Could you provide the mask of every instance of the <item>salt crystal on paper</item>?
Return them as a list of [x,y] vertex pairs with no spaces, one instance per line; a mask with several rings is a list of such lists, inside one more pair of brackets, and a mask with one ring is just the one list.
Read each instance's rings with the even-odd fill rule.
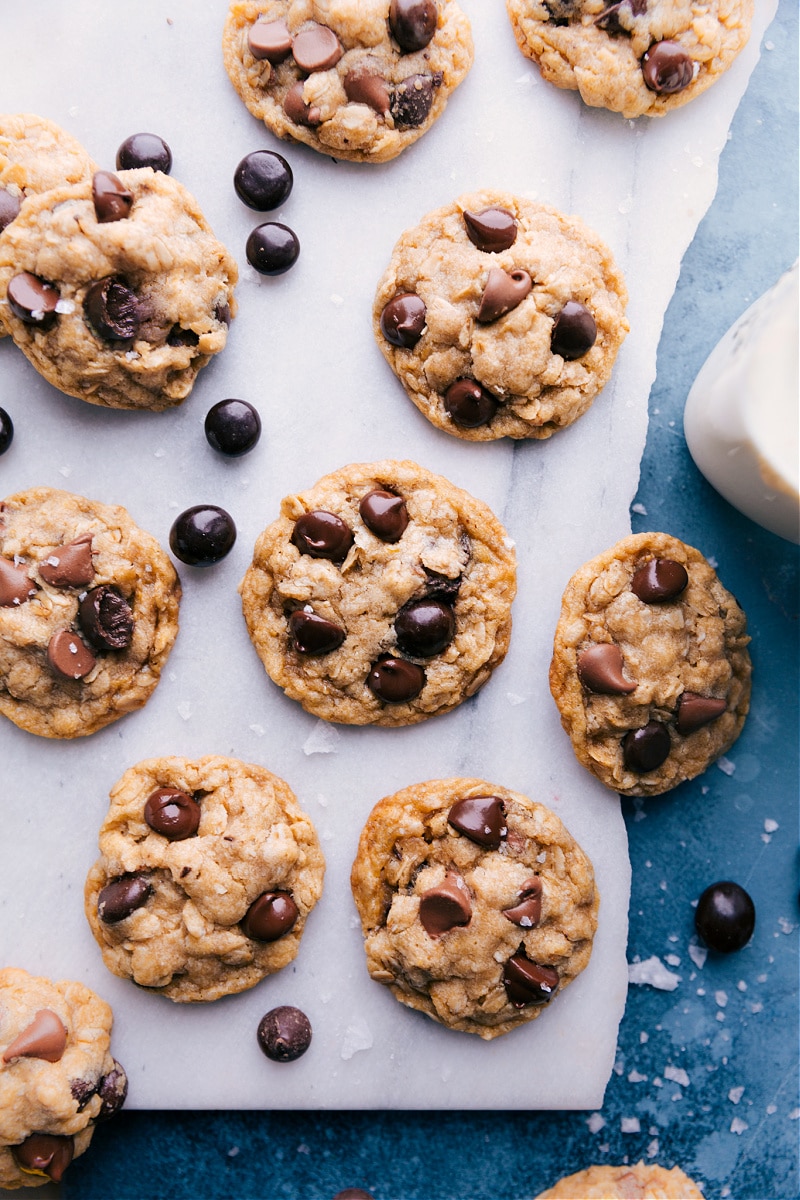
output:
[[688,952],[691,959],[698,968],[702,969],[706,961],[708,953],[707,949],[693,942],[688,945]]
[[664,1076],[671,1081],[679,1084],[683,1087],[688,1087],[691,1083],[688,1075],[684,1069],[673,1067],[675,1066],[667,1066],[664,1071]]
[[632,1083],[647,1082],[648,1076],[641,1074],[634,1069],[628,1074],[628,1082]]
[[748,1124],[744,1121],[737,1117],[731,1122],[730,1131],[735,1134],[740,1135],[749,1128]]
[[765,1111],[769,1115],[774,1115],[775,1112],[777,1112],[777,1105],[772,1103],[767,1106]]
[[665,961],[671,966],[680,966],[681,962],[680,957],[674,954],[665,955]]
[[631,505],[631,511],[643,516],[647,515],[647,510],[644,504],[638,502]]
[[680,977],[666,968],[657,956],[653,956],[647,960],[628,964],[628,976],[630,984],[648,985],[660,990],[671,991],[676,989],[680,981]]
[[513,693],[507,693],[506,698],[511,705],[516,706],[526,702],[527,698],[525,696]]
[[745,1089],[744,1086],[736,1086],[738,1087],[731,1088],[728,1093],[728,1099],[734,1104],[739,1104]]
[[329,803],[328,798],[323,794],[317,794],[317,800],[321,807],[327,807]]
[[726,992],[722,990],[717,990],[714,994],[715,1001],[719,1007],[723,1008],[727,1006],[728,1001],[728,997]]
[[340,295],[336,293],[332,293],[330,297],[331,302],[336,306],[340,306],[344,304],[344,298]]
[[768,833],[772,833],[776,831],[779,827],[778,822],[770,818],[764,819],[764,830]]
[[586,1122],[590,1132],[596,1135],[606,1124],[606,1122],[599,1112],[594,1112],[589,1117]]
[[339,1056],[344,1060],[350,1060],[357,1052],[370,1049],[373,1044],[373,1035],[365,1021],[361,1020],[356,1023],[348,1025]]
[[188,721],[192,715],[192,705],[190,701],[184,701],[177,705],[177,712],[184,721]]
[[320,719],[306,740],[303,744],[303,752],[307,756],[319,753],[325,754],[337,752],[337,745],[341,738],[340,732]]
[[248,728],[256,734],[260,736],[264,735],[265,731],[264,727],[258,724],[250,724]]
[[791,934],[797,926],[788,919],[784,917],[778,917],[778,924],[781,930],[785,934]]
[[723,755],[715,762],[718,769],[728,776],[732,776],[734,773],[736,768],[734,763]]
[[227,1152],[228,1157],[234,1158],[239,1154],[240,1150],[239,1146],[233,1145]]
[[639,1119],[635,1117],[622,1117],[620,1123],[620,1128],[622,1133],[637,1133],[641,1132],[641,1127]]
[[658,1138],[653,1138],[647,1148],[647,1154],[649,1158],[653,1158],[659,1153],[659,1142]]
[[796,1108],[791,1110],[788,1115],[790,1120],[796,1120],[800,1119],[800,1108]]
[[649,1039],[649,1035],[646,1031],[641,1031],[639,1037],[640,1044],[645,1044]]

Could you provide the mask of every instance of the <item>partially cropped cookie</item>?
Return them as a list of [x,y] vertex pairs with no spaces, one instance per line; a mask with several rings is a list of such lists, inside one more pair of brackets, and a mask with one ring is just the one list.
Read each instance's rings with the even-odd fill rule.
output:
[[473,777],[420,783],[383,799],[374,807],[362,831],[350,880],[361,920],[370,977],[388,986],[398,1000],[451,1028],[491,1039],[536,1018],[589,963],[599,904],[591,863],[554,812],[520,794]]
[[190,392],[200,369],[225,346],[234,303],[233,290],[238,274],[234,260],[214,236],[193,197],[181,184],[163,173],[144,168],[118,173],[96,172],[90,181],[57,188],[30,199],[0,239],[0,321],[40,374],[61,391],[92,403],[114,408],[161,410],[181,403]]
[[549,1189],[538,1196],[535,1200],[703,1200],[703,1195],[696,1184],[678,1167],[668,1170],[654,1163],[641,1162],[631,1165],[604,1165],[592,1166],[560,1180]]
[[444,110],[450,94],[466,76],[474,57],[469,20],[453,0],[237,0],[230,7],[223,37],[224,63],[231,81],[250,112],[278,137],[298,141],[334,158],[379,163],[393,158],[427,131]]
[[180,585],[171,562],[156,540],[137,526],[123,507],[106,505],[58,489],[36,488],[0,500],[0,712],[26,731],[47,737],[72,738],[90,734],[144,704],[156,686],[177,634]]
[[100,858],[86,877],[85,913],[109,971],[179,1002],[211,1001],[249,988],[291,962],[297,955],[306,919],[321,895],[325,863],[314,828],[287,784],[264,767],[212,755],[194,761],[174,756],[142,761],[127,771],[111,791],[109,811],[99,834]]
[[711,86],[730,65],[749,39],[754,0],[601,0],[505,0],[519,49],[538,65],[544,79],[560,88],[578,90],[584,103],[621,113],[624,117],[659,116],[688,102]]
[[511,630],[511,605],[516,589],[515,555],[504,528],[484,503],[411,461],[389,461],[351,465],[321,479],[311,490],[284,498],[280,517],[257,538],[253,560],[240,586],[244,614],[252,641],[271,679],[308,711],[324,719],[345,724],[409,725],[454,708],[486,682],[507,651]]
[[608,248],[579,218],[564,216],[552,208],[505,192],[486,190],[460,196],[455,202],[432,212],[399,239],[376,293],[372,323],[378,345],[416,407],[436,426],[463,439],[547,438],[582,415],[609,379],[617,352],[629,328],[625,315],[627,288]]
[[702,554],[679,540],[663,533],[645,533],[629,536],[579,569],[567,585],[555,634],[549,684],[577,758],[608,787],[624,795],[660,794],[701,773],[731,746],[740,733],[749,707],[751,670],[745,615]]
[[0,1188],[13,1189],[60,1181],[72,1160],[87,1151],[96,1124],[118,1113],[127,1095],[127,1078],[121,1065],[110,1054],[110,1038],[113,1020],[110,1006],[82,983],[34,976],[21,968],[0,968]]
[[78,141],[50,120],[31,114],[0,114],[0,232],[17,216],[24,198],[59,187],[91,179],[96,167],[89,155]]

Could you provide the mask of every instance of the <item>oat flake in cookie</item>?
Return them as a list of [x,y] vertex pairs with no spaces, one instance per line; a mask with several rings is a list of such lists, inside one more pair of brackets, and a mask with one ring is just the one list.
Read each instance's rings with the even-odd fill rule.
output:
[[414,404],[436,427],[468,440],[491,440],[502,437],[544,439],[582,415],[608,380],[618,349],[629,328],[625,315],[627,288],[608,248],[583,222],[549,207],[504,192],[486,190],[460,196],[454,203],[432,212],[400,238],[376,292],[372,327],[377,343]]
[[535,1200],[703,1200],[703,1195],[696,1184],[677,1166],[669,1170],[656,1164],[640,1162],[630,1165],[602,1165],[592,1166],[560,1180],[549,1189],[539,1195]]
[[537,63],[544,79],[560,88],[578,90],[585,104],[617,111],[625,117],[658,116],[684,104],[710,87],[731,64],[748,40],[754,0],[518,0],[507,0],[507,9],[518,44],[523,53]]
[[109,971],[179,1002],[211,1001],[249,988],[292,961],[297,955],[306,919],[321,895],[325,864],[314,827],[285,782],[261,766],[210,755],[195,761],[173,756],[142,761],[127,771],[111,791],[109,811],[99,834],[100,858],[88,875],[85,891],[85,913]]
[[110,1037],[113,1020],[110,1006],[82,983],[33,976],[21,968],[0,968],[0,1188],[13,1189],[60,1181],[73,1159],[87,1151],[96,1124],[118,1113],[127,1095],[127,1079],[123,1069],[110,1054]]
[[525,796],[479,779],[457,778],[417,784],[377,802],[363,828],[350,880],[363,931],[370,977],[388,986],[397,999],[451,1028],[491,1039],[537,1017],[589,963],[599,904],[591,862],[553,812]]
[[48,488],[34,488],[0,501],[0,712],[26,731],[47,737],[72,738],[90,734],[142,705],[152,694],[177,633],[180,586],[170,559],[152,536],[136,526],[124,508],[102,504],[67,492]]
[[744,613],[699,551],[662,532],[629,536],[579,569],[567,585],[555,634],[549,684],[577,758],[607,786],[620,794],[640,796],[660,794],[701,773],[731,746],[740,733],[749,707],[751,669]]
[[0,320],[35,368],[56,388],[91,403],[114,408],[162,410],[181,403],[191,390],[199,370],[224,346],[235,305],[233,290],[238,274],[235,262],[213,234],[193,198],[175,179],[149,168],[116,173],[99,171],[89,181],[59,188],[30,199],[0,239]]
[[454,708],[482,686],[506,654],[511,632],[511,605],[516,589],[515,555],[504,528],[484,503],[411,461],[389,461],[351,465],[323,478],[310,490],[284,498],[280,516],[257,539],[252,563],[240,586],[244,614],[252,641],[270,677],[306,710],[324,719],[345,724],[408,725]]
[[474,57],[469,21],[453,0],[240,0],[230,6],[223,39],[224,64],[231,81],[250,112],[278,137],[302,142],[333,158],[379,163],[391,159],[425,133],[444,110],[450,94],[466,76]]

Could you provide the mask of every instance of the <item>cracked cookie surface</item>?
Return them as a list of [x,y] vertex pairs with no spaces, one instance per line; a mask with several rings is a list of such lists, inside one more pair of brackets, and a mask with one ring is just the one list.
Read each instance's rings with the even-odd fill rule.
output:
[[560,1180],[549,1189],[538,1196],[535,1200],[703,1200],[703,1196],[697,1185],[677,1166],[669,1170],[654,1163],[640,1162],[630,1165],[602,1165],[592,1166]]

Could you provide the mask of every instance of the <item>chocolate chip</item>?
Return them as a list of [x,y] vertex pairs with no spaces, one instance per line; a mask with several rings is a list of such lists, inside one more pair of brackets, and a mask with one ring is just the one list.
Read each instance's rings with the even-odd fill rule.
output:
[[423,124],[429,115],[433,101],[434,88],[440,86],[441,77],[424,74],[415,74],[406,78],[394,88],[391,99],[390,111],[395,123],[402,127],[416,127]]
[[503,982],[509,1001],[516,1007],[520,1008],[530,1004],[541,1004],[549,1001],[557,989],[560,977],[554,968],[535,964],[519,951],[506,961],[503,973]]
[[103,584],[89,591],[80,602],[78,610],[78,620],[83,632],[92,646],[99,650],[125,650],[130,644],[133,636],[134,622],[132,611],[128,603],[112,585]]
[[657,94],[672,94],[682,91],[693,81],[695,73],[694,63],[690,56],[678,43],[666,40],[656,43],[650,47],[641,60],[642,75],[646,86]]
[[462,378],[451,384],[444,394],[443,403],[445,410],[456,424],[465,428],[476,428],[489,424],[497,411],[498,401],[483,386],[473,380]]
[[115,222],[129,216],[133,203],[133,194],[113,172],[99,171],[94,174],[92,182],[92,195],[96,216],[99,223]]
[[43,1133],[33,1133],[20,1144],[10,1147],[12,1155],[23,1172],[41,1175],[45,1175],[55,1182],[60,1182],[74,1155],[74,1143],[72,1137]]
[[40,1059],[52,1063],[59,1062],[63,1055],[67,1040],[67,1030],[58,1015],[48,1008],[37,1011],[34,1018],[7,1047],[2,1056],[3,1063],[11,1062],[15,1058],[23,1057]]
[[312,1039],[312,1029],[308,1017],[298,1008],[286,1005],[277,1007],[266,1013],[259,1023],[257,1030],[257,1039],[262,1052],[272,1061],[284,1063],[296,1060],[308,1050]]
[[700,695],[689,691],[684,691],[678,701],[676,720],[676,727],[679,733],[686,735],[712,722],[728,709],[726,699]]
[[89,583],[94,577],[94,569],[92,555],[92,534],[86,533],[54,550],[38,566],[39,574],[44,581],[52,586],[61,587],[79,587]]
[[346,638],[346,631],[338,625],[319,616],[309,609],[298,609],[289,616],[288,624],[290,637],[296,650],[300,653],[311,656],[323,655],[329,653],[340,646]]
[[36,587],[28,574],[28,567],[24,564],[18,564],[7,558],[0,556],[0,607],[17,607],[32,597],[36,592]]
[[184,840],[196,835],[199,825],[201,813],[200,806],[194,796],[176,787],[167,786],[156,789],[148,797],[144,806],[144,818],[148,826],[171,842]]
[[298,237],[290,227],[280,222],[268,222],[256,227],[249,235],[246,244],[246,256],[251,266],[261,274],[273,277],[284,273],[290,269],[298,259],[300,251],[300,243]]
[[489,207],[476,213],[464,209],[463,216],[467,234],[470,240],[479,250],[492,253],[503,251],[513,245],[517,236],[517,221],[510,211],[501,207]]
[[405,653],[419,657],[428,657],[438,654],[450,644],[455,634],[456,622],[452,606],[444,601],[431,597],[410,601],[399,610],[394,625],[398,645]]
[[409,53],[421,50],[430,43],[436,31],[438,15],[436,0],[391,0],[389,11],[389,23],[392,34],[403,51]]
[[97,908],[99,918],[106,924],[115,924],[129,917],[135,910],[144,905],[152,893],[152,883],[141,874],[131,873],[120,876],[108,883],[99,893]]
[[0,232],[2,232],[19,213],[21,206],[21,198],[14,194],[4,187],[0,186]]
[[143,132],[129,136],[118,148],[116,159],[117,169],[133,169],[150,166],[153,170],[168,174],[172,164],[172,154],[166,142],[159,135]]
[[620,12],[626,12],[630,17],[643,15],[647,10],[647,0],[620,0],[611,4],[594,20],[594,24],[612,36],[621,35],[630,35],[631,29],[624,26],[620,20]]
[[375,72],[371,72],[361,69],[357,69],[348,72],[343,79],[343,86],[349,102],[365,104],[380,115],[384,116],[390,111],[390,96],[389,89],[383,76]]
[[359,507],[360,516],[370,531],[384,542],[393,543],[398,541],[408,526],[409,518],[406,504],[403,498],[395,493],[379,489],[374,489],[365,495],[360,502]]
[[643,727],[627,733],[622,742],[623,757],[626,768],[636,772],[644,773],[657,769],[668,757],[671,747],[669,732],[664,724],[656,721],[651,721]]
[[50,283],[29,272],[23,272],[11,277],[7,289],[7,298],[10,309],[23,322],[45,330],[52,326],[56,318],[55,310],[60,298],[58,290]]
[[673,560],[653,558],[635,572],[631,581],[631,589],[638,598],[648,604],[668,602],[676,598],[688,586],[688,574],[683,565]]
[[283,107],[286,115],[294,123],[309,127],[315,127],[321,123],[321,111],[318,105],[309,106],[304,99],[303,94],[304,85],[301,80],[291,87],[285,95]]
[[14,426],[10,415],[2,408],[0,408],[0,456],[4,454],[10,447],[12,443],[14,435]]
[[200,504],[185,510],[174,521],[169,534],[170,548],[177,558],[188,565],[207,567],[215,564],[227,555],[234,546],[237,535],[235,523],[227,511],[216,505]]
[[516,308],[530,292],[533,286],[530,274],[522,268],[509,271],[499,268],[490,268],[476,319],[482,323],[490,323]]
[[448,871],[440,884],[424,892],[420,899],[419,908],[419,919],[429,937],[437,938],[454,928],[468,925],[471,919],[472,909],[470,897],[464,880],[456,873]]
[[280,206],[289,196],[293,187],[293,175],[290,165],[284,157],[276,152],[262,150],[250,153],[240,161],[234,173],[233,182],[238,196],[249,207],[257,211],[270,211]]
[[166,344],[172,347],[193,347],[199,345],[199,335],[193,330],[183,327],[179,324],[174,324],[171,328],[166,337]]
[[96,1090],[101,1099],[101,1107],[94,1121],[99,1123],[114,1117],[124,1105],[128,1090],[128,1081],[125,1071],[117,1061],[113,1059],[114,1063],[113,1069],[100,1079]]
[[318,71],[325,71],[336,65],[344,51],[335,33],[325,25],[315,23],[299,31],[292,39],[292,53],[296,64],[302,71],[308,74]]
[[380,660],[372,666],[366,681],[369,688],[378,699],[391,703],[402,703],[410,701],[420,694],[426,683],[425,673],[420,666],[396,657],[388,657]]
[[90,286],[85,295],[83,305],[84,316],[95,334],[103,340],[114,342],[130,342],[136,335],[140,322],[139,305],[135,294],[122,279],[110,276],[97,281]]
[[69,680],[77,680],[86,677],[96,665],[96,660],[81,638],[64,629],[52,635],[48,644],[47,657],[50,665],[57,674]]
[[520,899],[519,903],[508,909],[502,910],[503,916],[516,925],[523,928],[532,928],[538,925],[541,918],[542,896],[542,882],[539,877],[535,876],[525,881],[519,893]]
[[477,844],[489,849],[497,850],[507,835],[504,803],[500,798],[491,796],[478,796],[461,799],[452,805],[448,814],[448,825]]
[[230,326],[232,317],[230,305],[226,302],[221,302],[216,305],[214,311],[214,317],[220,324],[224,324],[227,328]]
[[590,691],[597,694],[629,694],[637,688],[637,682],[626,679],[623,673],[623,657],[620,648],[614,643],[592,645],[579,654],[577,660],[577,674],[582,684]]
[[291,539],[300,552],[318,558],[324,558],[339,563],[345,559],[353,543],[353,533],[341,518],[325,510],[313,510],[302,515],[295,523]]
[[384,337],[392,344],[402,348],[412,348],[416,345],[426,328],[426,305],[416,293],[400,293],[387,303],[381,314],[380,327]]
[[241,923],[244,934],[251,939],[266,942],[273,942],[291,930],[297,921],[299,914],[298,907],[289,893],[279,891],[262,893],[250,906]]
[[335,1195],[331,1200],[374,1200],[372,1194],[360,1188],[346,1188]]
[[250,28],[248,35],[248,47],[252,56],[258,60],[266,60],[275,65],[285,60],[291,52],[292,46],[292,38],[285,21],[281,19],[269,21],[258,20]]
[[97,1082],[81,1079],[73,1079],[70,1083],[70,1089],[72,1097],[76,1100],[79,1113],[83,1111],[97,1091]]
[[738,950],[744,947],[752,936],[756,920],[755,907],[751,897],[741,886],[731,881],[721,881],[710,886],[702,893],[695,911],[695,926],[699,935],[709,948],[717,952],[726,953]]
[[562,308],[555,319],[551,335],[551,351],[568,361],[579,359],[587,353],[595,343],[597,335],[597,327],[594,317],[584,305],[575,301],[568,301]]

